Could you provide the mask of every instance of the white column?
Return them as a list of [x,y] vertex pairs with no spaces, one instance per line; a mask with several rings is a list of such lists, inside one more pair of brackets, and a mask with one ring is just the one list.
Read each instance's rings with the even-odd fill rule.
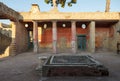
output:
[[70,22],[72,23],[71,26],[72,38],[71,42],[72,52],[75,54],[77,52],[76,41],[76,22],[74,21]]
[[91,21],[89,26],[90,28],[90,39],[89,46],[90,44],[89,48],[91,53],[94,53],[95,51],[95,21]]
[[33,42],[34,46],[33,51],[34,49],[34,53],[38,53],[38,48],[39,50],[38,45],[38,31],[37,22],[35,21],[33,21]]
[[53,21],[52,33],[53,41],[53,53],[57,53],[57,28],[56,21]]

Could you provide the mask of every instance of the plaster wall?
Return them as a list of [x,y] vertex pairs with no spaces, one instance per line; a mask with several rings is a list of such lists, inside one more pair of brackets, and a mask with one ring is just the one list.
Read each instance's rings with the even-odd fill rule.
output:
[[[62,50],[67,48],[71,48],[71,27],[57,27],[57,47]],[[47,48],[52,48],[52,27],[48,27],[50,28],[42,29],[42,34],[41,38],[40,47]],[[77,27],[76,29],[77,35],[83,34],[87,35],[87,29],[82,29],[81,27]]]
[[[42,31],[41,38],[40,47],[45,48],[52,48],[52,27],[50,27],[45,29],[43,28],[42,27]],[[38,36],[38,38],[39,38],[39,37]]]
[[33,19],[36,20],[119,20],[119,12],[59,12],[57,8],[54,8],[47,12],[41,12],[39,6],[36,4],[32,4],[32,6],[29,12],[19,12],[21,16],[23,16],[22,20],[21,18],[18,19],[25,21],[32,21]]
[[73,12],[75,13],[71,12],[63,12],[65,13],[61,12],[37,12],[37,15],[36,13],[26,12],[20,12],[20,13],[23,17],[25,22],[26,21],[31,21],[32,19],[37,20],[52,20],[50,19],[54,20],[58,19],[56,20],[71,20],[69,19],[74,20],[74,19],[77,20],[119,20],[119,13],[117,12],[105,12],[107,13],[103,12],[75,12],[77,13]]
[[96,50],[103,49],[108,49],[108,46],[109,42],[108,44],[109,39],[109,35],[110,27],[96,27],[95,30],[95,46]]
[[120,44],[120,34],[117,32],[120,28],[120,21],[114,25],[111,26],[111,29],[114,31],[110,31],[114,33],[110,35],[109,42],[109,49],[115,52],[117,51],[117,42],[119,42]]

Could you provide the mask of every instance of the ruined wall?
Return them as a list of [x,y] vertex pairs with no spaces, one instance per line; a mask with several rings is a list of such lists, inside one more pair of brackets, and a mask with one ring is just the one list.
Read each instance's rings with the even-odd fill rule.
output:
[[9,37],[0,33],[0,58],[1,58],[9,56],[9,51],[10,53],[9,49],[9,45],[11,44],[11,37]]
[[19,53],[26,51],[28,48],[28,32],[25,27],[23,23],[18,22],[17,24],[16,31],[16,52]]
[[0,32],[0,54],[4,54],[5,51],[8,46],[10,45],[11,41],[11,37],[9,37],[5,35]]
[[108,45],[109,37],[109,32],[110,28],[108,27],[96,27],[95,32],[95,46],[96,50],[102,49],[100,50],[104,49],[108,49]]
[[[120,42],[120,34],[117,32],[120,28],[120,21],[114,25],[111,26],[110,33],[109,44],[108,48],[109,46],[109,49],[115,52],[116,52],[117,48],[117,42]],[[112,35],[112,33],[113,33],[113,34]]]
[[11,37],[11,32],[12,32],[10,27],[8,27],[10,26],[2,23],[0,23],[0,58],[6,57],[9,56],[9,46],[12,40]]

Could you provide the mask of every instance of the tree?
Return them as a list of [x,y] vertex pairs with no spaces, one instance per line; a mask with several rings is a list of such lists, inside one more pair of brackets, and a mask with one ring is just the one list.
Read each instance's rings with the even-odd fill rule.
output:
[[73,3],[74,4],[78,1],[76,0],[72,0],[68,2],[66,2],[68,0],[44,0],[46,4],[51,4],[51,6],[56,7],[60,4],[62,8],[63,7],[64,8],[66,3],[67,3],[69,7],[71,7]]

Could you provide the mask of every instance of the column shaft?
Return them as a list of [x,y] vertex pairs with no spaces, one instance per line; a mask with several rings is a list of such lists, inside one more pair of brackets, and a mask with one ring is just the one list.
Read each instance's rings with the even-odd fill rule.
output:
[[75,54],[77,50],[76,43],[76,25],[75,21],[72,21],[71,27],[72,25],[71,29],[72,35],[72,39],[71,44],[73,54],[74,52]]
[[94,53],[95,51],[95,21],[91,21],[90,24],[90,44],[89,42],[90,46],[90,52]]
[[57,28],[56,21],[53,21],[53,26],[52,30],[53,38],[53,53],[57,53]]
[[37,22],[35,21],[33,21],[33,39],[34,49],[34,53],[38,53],[38,31]]

